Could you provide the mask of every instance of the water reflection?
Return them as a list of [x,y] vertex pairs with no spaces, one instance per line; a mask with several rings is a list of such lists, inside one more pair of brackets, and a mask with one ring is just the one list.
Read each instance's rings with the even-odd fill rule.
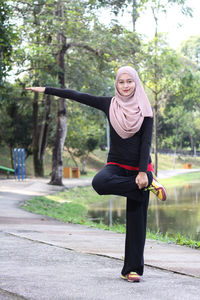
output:
[[[166,202],[162,202],[156,199],[152,193],[149,206],[148,219],[148,229],[155,231],[159,230],[163,233],[175,233],[180,232],[180,233],[197,240],[200,240],[200,184],[193,184],[191,185],[186,185],[180,188],[167,189],[168,198]],[[101,221],[107,225],[112,226],[113,223],[125,224],[126,205],[126,201],[124,197],[111,196],[110,200],[92,205],[89,211],[89,218],[97,221],[97,222]]]

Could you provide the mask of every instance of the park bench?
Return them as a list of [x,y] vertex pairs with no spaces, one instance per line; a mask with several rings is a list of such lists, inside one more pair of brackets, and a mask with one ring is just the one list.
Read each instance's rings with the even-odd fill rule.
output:
[[10,172],[11,173],[15,173],[15,170],[13,169],[2,166],[0,166],[0,170],[6,171],[7,175],[8,179],[9,177]]

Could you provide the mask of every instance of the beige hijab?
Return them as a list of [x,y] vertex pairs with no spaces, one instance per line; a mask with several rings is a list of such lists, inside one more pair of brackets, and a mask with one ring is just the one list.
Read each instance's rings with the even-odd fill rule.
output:
[[[115,96],[112,98],[109,112],[110,120],[111,124],[120,137],[124,139],[128,138],[134,135],[140,129],[144,119],[144,117],[153,117],[152,109],[150,103],[139,78],[138,74],[135,69],[129,66],[119,68],[116,75],[115,88]],[[117,85],[120,75],[125,73],[129,74],[135,83],[135,89],[133,93],[128,96],[122,96],[117,89]]]

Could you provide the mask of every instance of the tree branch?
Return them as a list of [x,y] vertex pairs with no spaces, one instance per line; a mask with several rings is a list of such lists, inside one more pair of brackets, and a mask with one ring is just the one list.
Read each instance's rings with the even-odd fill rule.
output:
[[68,48],[72,47],[76,47],[83,48],[89,51],[94,53],[95,55],[100,56],[103,54],[103,51],[95,49],[94,49],[88,45],[82,43],[78,43],[73,42],[69,43],[67,45]]

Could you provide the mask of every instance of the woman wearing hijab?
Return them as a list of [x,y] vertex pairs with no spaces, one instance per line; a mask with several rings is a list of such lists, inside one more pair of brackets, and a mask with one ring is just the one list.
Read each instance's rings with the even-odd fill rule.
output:
[[110,127],[110,147],[106,166],[94,176],[92,183],[93,187],[98,194],[103,195],[111,194],[127,197],[125,255],[124,264],[121,274],[121,278],[133,282],[139,282],[144,268],[144,259],[143,255],[146,236],[147,212],[149,200],[149,191],[151,190],[162,201],[166,200],[166,192],[163,186],[159,184],[153,173],[153,167],[151,161],[150,152],[153,123],[153,115],[150,103],[137,73],[135,69],[129,66],[118,68],[115,84],[115,97],[100,97],[78,92],[73,90],[48,87],[31,87],[26,89],[38,92],[42,92],[64,98],[71,99],[103,111],[106,115],[108,119]]

